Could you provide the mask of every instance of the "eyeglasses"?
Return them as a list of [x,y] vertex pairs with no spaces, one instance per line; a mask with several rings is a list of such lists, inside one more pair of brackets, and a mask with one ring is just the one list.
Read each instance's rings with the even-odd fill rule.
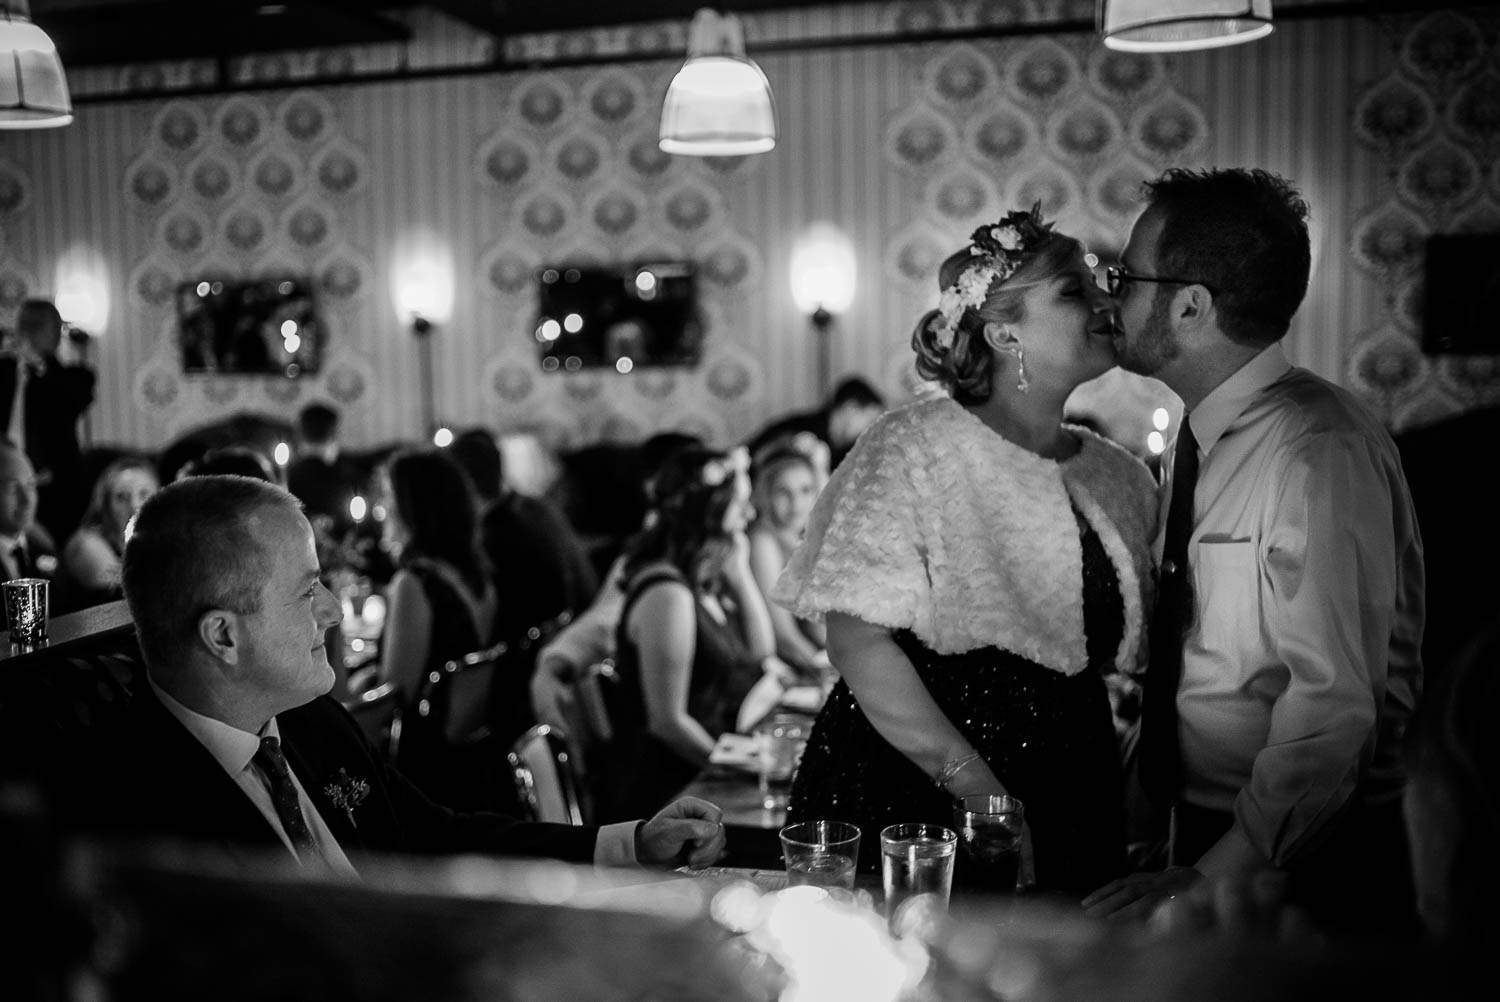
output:
[[1118,297],[1126,282],[1143,282],[1194,285],[1203,285],[1213,295],[1218,295],[1219,291],[1215,287],[1196,279],[1170,277],[1166,276],[1149,276],[1130,273],[1117,266],[1107,266],[1106,270],[1106,292],[1112,297]]

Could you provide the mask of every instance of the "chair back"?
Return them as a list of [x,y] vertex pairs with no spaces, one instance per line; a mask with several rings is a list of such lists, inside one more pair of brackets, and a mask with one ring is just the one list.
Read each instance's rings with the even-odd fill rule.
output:
[[450,661],[430,673],[424,682],[415,709],[416,717],[423,722],[423,729],[449,748],[480,743],[491,733],[491,694],[495,679],[506,667],[511,647],[502,642]]
[[341,701],[344,707],[353,716],[368,740],[387,761],[394,761],[399,745],[401,726],[399,690],[393,682],[385,682]]
[[538,725],[529,729],[514,745],[508,756],[522,809],[535,821],[579,825],[583,824],[583,814],[571,757],[565,737],[548,725]]

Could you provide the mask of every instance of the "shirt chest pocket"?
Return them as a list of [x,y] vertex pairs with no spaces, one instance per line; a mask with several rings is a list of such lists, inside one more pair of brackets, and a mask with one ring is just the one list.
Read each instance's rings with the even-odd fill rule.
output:
[[1259,572],[1255,543],[1250,540],[1199,541],[1191,560],[1196,619],[1194,629],[1198,642],[1206,652],[1233,657],[1258,647],[1261,630]]

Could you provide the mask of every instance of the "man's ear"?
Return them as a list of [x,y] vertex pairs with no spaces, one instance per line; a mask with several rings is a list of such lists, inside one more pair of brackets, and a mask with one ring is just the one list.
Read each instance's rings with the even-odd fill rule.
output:
[[1170,316],[1174,321],[1181,325],[1201,326],[1208,322],[1214,304],[1212,295],[1203,285],[1186,285],[1174,294]]
[[238,664],[239,657],[239,615],[229,610],[211,609],[201,615],[197,623],[197,634],[199,641],[215,659],[230,665]]

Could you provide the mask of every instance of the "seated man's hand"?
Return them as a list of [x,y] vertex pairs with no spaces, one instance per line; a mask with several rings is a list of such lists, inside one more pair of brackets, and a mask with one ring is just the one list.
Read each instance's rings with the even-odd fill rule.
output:
[[1114,881],[1084,898],[1082,904],[1088,914],[1097,918],[1120,919],[1146,919],[1163,903],[1186,891],[1204,878],[1197,869],[1177,866],[1158,872],[1132,874]]
[[726,844],[721,809],[701,799],[686,797],[669,804],[638,829],[636,837],[636,858],[641,865],[672,866],[685,864],[695,868],[711,865],[722,856]]

